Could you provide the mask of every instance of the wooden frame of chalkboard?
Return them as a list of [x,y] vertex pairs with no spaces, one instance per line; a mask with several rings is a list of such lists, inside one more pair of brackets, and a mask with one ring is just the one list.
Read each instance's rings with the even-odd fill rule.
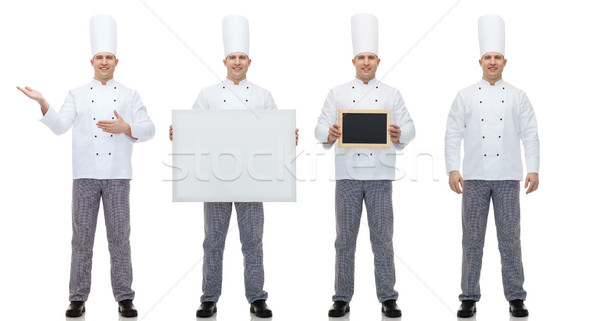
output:
[[342,135],[338,140],[338,147],[356,147],[379,148],[389,148],[391,145],[391,140],[388,129],[391,123],[391,110],[387,109],[338,109],[338,121]]

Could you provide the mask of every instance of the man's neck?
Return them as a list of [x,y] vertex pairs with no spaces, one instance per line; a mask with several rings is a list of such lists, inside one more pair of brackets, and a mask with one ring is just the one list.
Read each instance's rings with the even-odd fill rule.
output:
[[114,78],[112,77],[111,77],[107,79],[101,79],[97,77],[94,77],[94,79],[101,82],[103,84],[101,85],[106,85],[106,83],[112,79]]
[[356,79],[357,79],[363,82],[363,84],[367,84],[372,80],[376,78],[374,77],[373,77],[369,79],[366,79],[360,78],[357,74]]
[[494,86],[496,82],[500,81],[501,79],[502,81],[502,77],[501,76],[498,78],[494,80],[487,78],[485,76],[482,78],[490,84],[490,86]]
[[241,79],[234,79],[232,78],[228,75],[226,78],[230,80],[235,84],[233,85],[239,85],[240,82],[246,79],[246,77],[244,77]]

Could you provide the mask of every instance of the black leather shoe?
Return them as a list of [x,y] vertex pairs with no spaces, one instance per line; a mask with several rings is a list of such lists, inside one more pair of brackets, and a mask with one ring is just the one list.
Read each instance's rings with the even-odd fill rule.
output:
[[473,317],[476,312],[476,301],[472,300],[463,300],[461,305],[458,311],[457,312],[457,316],[460,318],[468,318]]
[[262,318],[268,318],[272,317],[272,312],[267,305],[265,300],[260,299],[255,301],[251,303],[250,308],[250,312],[255,314],[257,317]]
[[350,311],[349,303],[344,301],[335,301],[330,309],[328,313],[329,317],[341,317],[343,316]]
[[207,318],[213,316],[217,311],[216,303],[211,301],[205,301],[207,302],[202,302],[200,306],[196,312],[196,316],[200,318]]
[[387,300],[382,303],[382,309],[381,309],[385,316],[391,318],[396,318],[401,317],[402,314],[396,303],[396,300]]
[[121,316],[126,318],[137,317],[138,315],[137,309],[135,307],[131,299],[128,299],[117,302],[119,306],[118,310]]
[[85,302],[83,301],[71,301],[69,306],[67,310],[66,311],[66,317],[72,317],[70,318],[81,317],[85,312]]
[[524,304],[523,300],[517,299],[509,301],[509,306],[510,304],[509,310],[512,316],[515,317],[525,317],[529,315],[528,311],[525,305]]

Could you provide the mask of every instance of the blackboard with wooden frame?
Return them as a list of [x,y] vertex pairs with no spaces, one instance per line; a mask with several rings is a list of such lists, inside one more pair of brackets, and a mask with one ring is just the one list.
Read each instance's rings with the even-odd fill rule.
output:
[[338,147],[355,147],[378,148],[389,148],[391,145],[391,139],[388,130],[391,123],[391,110],[387,109],[340,109],[338,112],[338,121],[343,135],[338,139]]

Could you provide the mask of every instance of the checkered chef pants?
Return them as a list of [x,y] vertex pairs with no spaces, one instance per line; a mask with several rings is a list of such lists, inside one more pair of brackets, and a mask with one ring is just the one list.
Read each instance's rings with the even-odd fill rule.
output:
[[90,292],[93,246],[100,201],[102,198],[111,265],[111,283],[115,300],[119,301],[134,298],[134,292],[131,288],[132,280],[132,269],[129,237],[130,233],[130,223],[129,200],[130,182],[126,179],[73,179],[72,211],[72,251],[70,281],[70,301],[86,301]]
[[[268,295],[263,289],[264,281],[263,254],[262,242],[264,218],[263,204],[258,202],[235,202],[240,238],[244,260],[244,276],[245,294],[249,303],[259,299],[266,300]],[[204,202],[204,218],[205,238],[203,243],[204,253],[202,291],[201,302],[211,301],[217,302],[221,294],[223,263],[223,255],[233,204],[224,202]]]
[[379,303],[391,299],[396,300],[399,294],[394,290],[395,280],[395,272],[393,248],[393,217],[392,194],[392,180],[336,180],[335,198],[336,228],[337,235],[335,243],[336,254],[335,267],[335,294],[332,301],[343,301],[350,302],[354,292],[354,274],[356,245],[362,211],[363,199],[366,206],[371,244],[374,257],[376,290]]
[[503,288],[505,297],[508,301],[516,299],[526,300],[526,292],[523,288],[524,278],[520,241],[520,224],[519,181],[498,181],[466,180],[464,184],[462,207],[463,238],[462,277],[461,284],[462,292],[458,300],[472,300],[479,301],[481,294],[479,285],[487,220],[491,199],[493,203],[499,250],[501,255]]

